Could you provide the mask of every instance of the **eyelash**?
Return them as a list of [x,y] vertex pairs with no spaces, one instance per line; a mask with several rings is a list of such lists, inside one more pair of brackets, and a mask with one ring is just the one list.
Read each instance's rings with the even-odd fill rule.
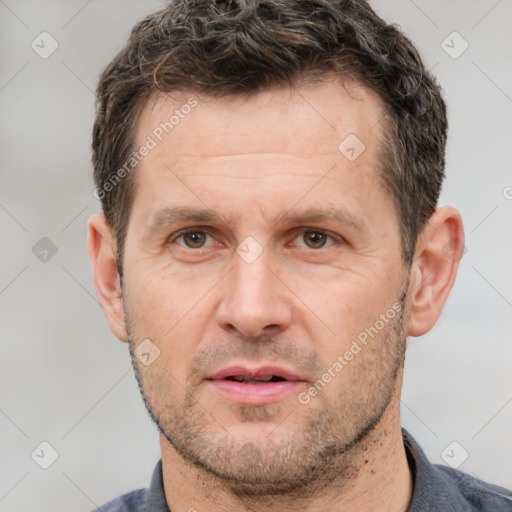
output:
[[[332,241],[331,245],[323,246],[317,249],[306,247],[300,247],[303,249],[309,249],[313,251],[318,251],[324,249],[341,242],[341,237],[337,237],[325,231],[318,229],[307,227],[304,228],[299,228],[300,230],[294,237],[294,239],[301,235],[303,235],[308,232],[326,235],[328,239]],[[193,229],[189,229],[182,231],[170,238],[167,244],[170,244],[175,242],[186,235],[192,233],[201,233],[214,238],[212,234],[206,229],[200,229],[197,228]],[[208,247],[191,248],[184,245],[179,244],[181,248],[192,250],[190,251],[198,252],[203,249],[207,249]]]

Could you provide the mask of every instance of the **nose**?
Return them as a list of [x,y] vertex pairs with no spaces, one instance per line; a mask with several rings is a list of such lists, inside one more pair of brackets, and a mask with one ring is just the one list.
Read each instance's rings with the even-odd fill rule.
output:
[[290,326],[292,316],[291,302],[287,296],[287,289],[268,265],[268,260],[264,252],[258,259],[249,263],[237,255],[233,269],[226,277],[222,291],[223,295],[217,311],[217,322],[223,328],[236,336],[253,337],[276,334],[285,330]]

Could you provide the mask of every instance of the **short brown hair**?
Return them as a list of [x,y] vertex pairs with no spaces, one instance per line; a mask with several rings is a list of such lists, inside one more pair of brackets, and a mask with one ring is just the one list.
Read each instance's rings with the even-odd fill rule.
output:
[[217,97],[252,94],[264,89],[285,85],[292,86],[305,79],[312,81],[332,72],[343,78],[353,79],[377,93],[386,108],[383,152],[380,164],[382,176],[395,201],[400,224],[403,259],[408,265],[412,260],[417,236],[436,207],[444,174],[444,161],[447,127],[446,110],[439,85],[425,67],[416,49],[397,27],[382,20],[364,0],[176,0],[163,9],[149,16],[135,26],[125,47],[104,70],[99,81],[92,146],[95,183],[105,216],[115,238],[118,264],[122,265],[122,255],[134,193],[133,172],[121,180],[116,172],[124,166],[133,149],[138,116],[150,96],[159,92],[190,91]]

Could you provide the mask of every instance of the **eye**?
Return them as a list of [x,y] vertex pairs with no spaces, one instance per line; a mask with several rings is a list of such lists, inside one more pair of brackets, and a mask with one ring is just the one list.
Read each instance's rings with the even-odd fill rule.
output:
[[[336,241],[333,236],[319,230],[311,229],[304,229],[294,238],[300,241],[297,246],[308,249],[321,249],[335,245]],[[192,230],[184,231],[175,236],[170,242],[189,249],[200,249],[208,247],[214,240],[211,235],[204,231],[195,229],[197,230]],[[207,243],[210,238],[210,244]]]
[[299,234],[298,239],[303,241],[304,245],[301,246],[311,249],[320,249],[325,247],[329,240],[331,240],[331,246],[334,242],[332,236],[322,231],[315,230],[311,229],[308,229],[303,231]]
[[208,238],[212,238],[212,236],[203,231],[195,230],[191,230],[183,232],[175,237],[173,241],[183,240],[183,243],[178,243],[178,245],[184,246],[191,249],[198,249],[206,247],[206,242]]

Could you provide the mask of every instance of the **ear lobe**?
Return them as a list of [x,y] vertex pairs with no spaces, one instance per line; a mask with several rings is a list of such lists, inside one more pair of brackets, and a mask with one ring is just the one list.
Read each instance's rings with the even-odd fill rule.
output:
[[122,291],[116,262],[114,241],[109,227],[103,215],[99,214],[90,217],[88,221],[88,252],[92,267],[94,285],[99,301],[111,330],[122,341],[127,341],[128,337],[125,322],[123,304],[121,296]]
[[443,207],[436,210],[432,215],[418,239],[414,259],[411,270],[411,277],[409,290],[410,312],[407,325],[407,335],[412,336],[420,336],[429,331],[437,321],[455,280],[460,260],[464,251],[464,234],[462,222],[459,212],[454,207]]

